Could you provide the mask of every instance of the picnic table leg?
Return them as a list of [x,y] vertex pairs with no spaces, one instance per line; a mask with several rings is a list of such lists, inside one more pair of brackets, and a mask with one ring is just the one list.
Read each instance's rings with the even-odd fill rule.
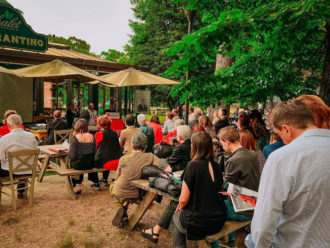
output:
[[135,226],[143,216],[147,210],[153,202],[157,195],[156,193],[151,192],[147,192],[143,198],[143,199],[136,209],[132,216],[130,218],[127,227],[126,225],[126,230],[131,231],[132,231]]
[[50,157],[49,154],[46,154],[41,170],[39,174],[38,181],[39,182],[41,183],[43,179],[45,173],[48,166]]
[[77,200],[78,196],[79,195],[75,194],[70,176],[67,176],[66,179],[66,183],[67,189],[69,194],[73,200]]
[[61,167],[61,168],[65,168],[66,170],[66,163],[63,157],[60,157],[59,159]]

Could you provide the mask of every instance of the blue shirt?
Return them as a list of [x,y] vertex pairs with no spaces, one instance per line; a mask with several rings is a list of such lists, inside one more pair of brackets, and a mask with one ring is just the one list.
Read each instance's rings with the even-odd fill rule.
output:
[[251,232],[254,245],[259,248],[272,247],[293,247],[297,248],[308,247],[330,247],[330,185],[329,181],[330,177],[330,129],[310,129],[303,133],[289,144],[273,152],[269,157],[266,163],[262,174],[259,188],[257,204],[254,213]]
[[284,141],[278,141],[274,143],[266,146],[264,147],[263,152],[266,159],[267,159],[270,154],[274,151],[280,148],[285,145],[283,142]]

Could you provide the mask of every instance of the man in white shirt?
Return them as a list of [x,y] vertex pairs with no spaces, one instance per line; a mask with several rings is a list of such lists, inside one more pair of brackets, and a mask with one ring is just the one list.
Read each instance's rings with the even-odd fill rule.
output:
[[330,185],[329,181],[330,175],[330,130],[317,128],[312,114],[303,103],[294,100],[278,103],[271,115],[270,121],[275,132],[279,134],[283,141],[287,145],[273,152],[269,157],[265,165],[260,182],[257,204],[252,222],[252,232],[246,239],[246,247],[293,247],[297,248],[304,247],[330,247]]
[[[14,114],[8,117],[7,121],[10,133],[0,138],[0,159],[1,161],[0,176],[5,177],[9,177],[9,165],[7,156],[7,152],[12,151],[17,151],[27,149],[37,149],[37,142],[35,137],[32,133],[24,131],[21,127],[22,127],[22,121],[20,115]],[[25,170],[27,171],[18,172],[14,175],[19,176],[17,175],[32,174],[31,170]],[[18,198],[21,198],[24,191],[24,189],[18,191]],[[19,163],[14,160],[13,165],[14,169]],[[24,184],[18,184],[18,188],[24,187]],[[31,163],[33,163],[33,158],[31,158]]]

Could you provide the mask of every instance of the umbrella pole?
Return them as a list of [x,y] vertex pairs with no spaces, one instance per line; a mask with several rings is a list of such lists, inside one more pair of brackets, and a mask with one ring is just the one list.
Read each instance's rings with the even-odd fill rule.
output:
[[131,86],[130,93],[130,114],[134,113],[133,112],[133,91],[134,93],[133,88],[135,87]]
[[58,108],[58,101],[59,91],[58,93],[59,85],[57,81],[56,86],[56,111]]
[[127,87],[124,88],[125,94],[125,98],[124,109],[125,107],[124,111],[125,117],[127,114],[127,107],[128,93]]

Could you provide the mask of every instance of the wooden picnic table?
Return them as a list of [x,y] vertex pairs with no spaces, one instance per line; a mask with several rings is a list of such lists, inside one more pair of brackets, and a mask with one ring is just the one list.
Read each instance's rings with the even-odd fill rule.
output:
[[[159,213],[160,214],[165,210],[166,206],[159,204],[154,203],[155,198],[159,195],[160,195],[171,200],[179,201],[178,200],[178,198],[176,198],[164,192],[154,188],[149,187],[149,181],[144,179],[138,179],[140,180],[135,180],[131,182],[132,185],[140,189],[146,190],[146,193],[133,214],[130,218],[127,226],[126,229],[130,231],[133,230],[136,225],[144,215],[148,209]],[[175,173],[178,174],[182,174],[182,170]]]
[[[126,227],[127,230],[132,231],[136,225],[144,215],[148,209],[154,211],[161,213],[165,210],[166,206],[160,204],[156,204],[154,201],[158,194],[166,198],[173,200],[178,201],[179,199],[157,189],[149,187],[149,180],[139,179],[141,180],[135,180],[130,183],[140,189],[146,190],[147,192],[130,218],[127,226]],[[231,233],[236,231],[245,226],[249,225],[252,221],[246,221],[242,222],[236,221],[231,221],[227,220],[224,225],[220,232],[206,237],[206,238],[197,242],[197,246],[200,248],[210,248],[210,244],[215,241]],[[175,173],[182,174],[182,171]]]
[[[49,148],[64,149],[64,147],[60,144],[57,145],[53,145],[39,146],[41,155],[39,157],[38,165],[41,167],[38,180],[40,182],[42,182],[45,173],[48,167],[53,171],[60,176],[64,176],[66,185],[70,198],[76,200],[78,196],[74,191],[73,188],[71,177],[78,176],[81,174],[96,172],[102,172],[107,169],[101,168],[94,168],[87,170],[76,170],[72,168],[67,168],[66,158],[67,156],[67,151],[57,152],[49,150]],[[50,160],[57,159],[60,161],[60,165],[56,164]],[[110,177],[114,177],[116,172],[110,171]]]
[[33,130],[31,129],[27,131],[31,132],[34,136],[36,136],[39,141],[43,138],[47,138],[48,134],[47,136],[47,130]]
[[[66,151],[62,152],[56,152],[49,150],[49,148],[62,149],[64,149],[62,145],[58,144],[59,145],[53,145],[37,146],[40,150],[40,154],[38,164],[40,168],[40,174],[39,172],[38,182],[42,182],[45,173],[47,169],[48,168],[57,169],[61,167],[56,164],[51,161],[53,159],[58,159],[62,168],[66,168],[66,163],[65,158],[67,157],[67,153]],[[42,160],[44,161],[42,163],[41,159]]]

